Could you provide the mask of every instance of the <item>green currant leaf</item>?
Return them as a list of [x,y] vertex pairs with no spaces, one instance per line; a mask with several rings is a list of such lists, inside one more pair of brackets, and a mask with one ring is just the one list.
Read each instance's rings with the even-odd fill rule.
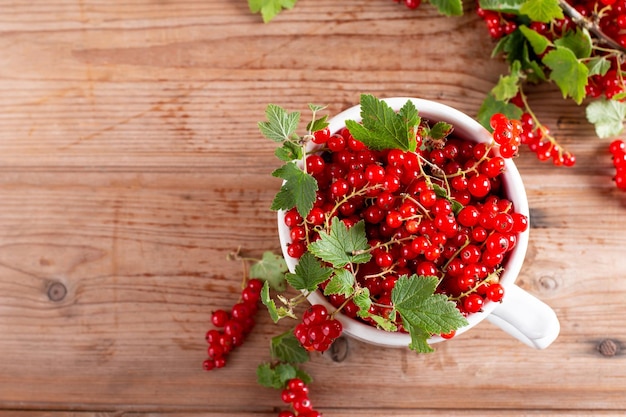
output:
[[296,377],[302,380],[306,385],[310,385],[313,380],[311,376],[305,371],[299,368],[296,368]]
[[270,290],[269,283],[266,281],[263,286],[261,292],[261,298],[260,296],[262,302],[266,307],[270,316],[274,323],[278,322],[279,318],[280,318],[278,312],[276,305],[274,301],[270,296]]
[[484,10],[490,10],[497,11],[502,13],[506,13],[519,14],[519,10],[521,6],[526,0],[479,0],[479,6]]
[[392,301],[395,307],[400,310],[409,310],[417,308],[429,297],[434,294],[438,284],[438,277],[428,276],[421,276],[413,275],[411,276],[403,276],[399,278],[392,292]]
[[353,300],[356,306],[360,308],[357,314],[361,317],[365,317],[369,316],[369,309],[372,305],[372,301],[370,297],[370,292],[368,288],[360,288],[354,293]]
[[435,123],[432,127],[426,129],[426,135],[435,140],[440,140],[444,139],[451,133],[453,129],[452,125],[445,122],[440,121]]
[[555,82],[560,89],[564,98],[570,96],[577,104],[581,103],[586,94],[585,88],[588,81],[588,76],[589,72],[586,66],[578,60],[575,54],[569,48],[559,46],[545,55],[542,61],[551,71],[549,78]]
[[270,289],[269,284],[266,280],[262,288],[261,295],[261,301],[266,307],[271,319],[276,323],[282,318],[287,317],[296,318],[295,314],[291,310],[283,306],[277,307],[275,302],[270,296]]
[[608,71],[611,67],[611,63],[606,56],[599,56],[589,59],[585,64],[589,71],[589,77],[596,75],[604,76]]
[[306,129],[311,132],[315,132],[326,128],[329,124],[327,120],[329,116],[325,115],[311,122],[307,125]]
[[548,23],[553,20],[565,18],[563,12],[559,4],[558,0],[526,0],[520,7],[519,12],[528,16],[531,20],[541,22]]
[[308,251],[303,254],[295,268],[295,274],[287,273],[285,277],[288,283],[296,290],[312,292],[316,290],[319,284],[320,284],[329,278],[333,271],[332,268],[322,266],[318,259],[309,252]]
[[411,348],[420,352],[430,351],[425,346],[425,340],[432,334],[446,333],[468,324],[466,320],[456,307],[455,303],[448,300],[447,296],[435,293],[438,283],[438,278],[433,276],[421,276],[414,275],[400,277],[396,283],[391,295],[394,307],[400,315],[404,326],[408,329],[412,339]]
[[414,135],[419,124],[419,118],[412,102],[408,101],[397,114],[387,103],[371,95],[363,94],[360,99],[362,123],[351,120],[346,121],[346,126],[354,137],[372,149],[379,150],[396,148],[406,150],[415,150]]
[[262,134],[266,137],[276,142],[281,142],[293,139],[293,137],[297,128],[300,118],[300,112],[295,112],[289,113],[281,107],[270,103],[266,108],[266,115],[267,121],[258,123],[258,126]]
[[521,63],[516,60],[510,65],[510,74],[505,76],[501,75],[498,82],[491,91],[491,93],[497,100],[506,102],[514,97],[518,94],[520,81]]
[[354,292],[354,288],[355,278],[353,274],[349,271],[345,269],[336,269],[333,274],[328,283],[324,289],[324,295],[342,295],[346,297],[350,297]]
[[298,0],[248,0],[248,4],[250,9],[252,13],[261,13],[264,23],[268,23],[270,21],[283,9],[292,9],[297,1]]
[[309,244],[309,251],[322,260],[331,264],[336,268],[342,268],[351,263],[364,263],[370,260],[371,256],[370,252],[363,252],[369,248],[365,230],[365,224],[363,220],[358,222],[348,229],[344,222],[335,217],[331,221],[331,225],[329,234],[323,231],[319,232],[320,239]]
[[251,278],[257,278],[267,282],[272,289],[279,291],[285,291],[285,275],[288,271],[287,265],[283,257],[269,251],[263,253],[261,260],[257,261],[251,265],[249,273]]
[[386,331],[392,332],[396,332],[398,329],[396,324],[390,319],[377,315],[369,313],[368,313],[366,317],[372,319],[376,323],[377,327],[378,327]]
[[262,386],[269,388],[281,389],[282,387],[277,377],[275,379],[275,374],[273,369],[270,363],[263,363],[258,366],[256,371],[257,379],[257,383]]
[[536,31],[530,28],[525,25],[520,25],[519,28],[520,31],[529,42],[534,52],[539,55],[543,54],[545,51],[552,43],[548,38],[542,35]]
[[[410,324],[404,323],[405,327],[409,332],[411,339],[409,346],[410,349],[419,353],[431,353],[435,351],[428,343],[428,339],[430,338],[430,334],[429,334],[418,327],[413,326]],[[408,328],[406,327],[408,324]]]
[[488,94],[480,108],[477,115],[477,119],[480,123],[483,126],[490,131],[492,131],[490,124],[490,120],[493,115],[497,113],[502,113],[510,119],[519,119],[522,114],[522,110],[514,104],[503,101],[497,100],[492,94]]
[[575,30],[568,30],[562,37],[555,39],[554,44],[558,46],[570,49],[578,59],[584,59],[591,56],[592,48],[592,39],[587,30],[578,28]]
[[313,206],[316,198],[316,192],[318,188],[317,182],[314,177],[298,168],[295,162],[290,162],[277,169],[272,174],[273,176],[281,178],[285,180],[271,205],[271,210],[288,210],[295,206],[298,212],[302,217],[306,217]]
[[303,151],[301,146],[293,142],[289,141],[284,141],[281,148],[280,147],[275,150],[275,156],[279,159],[285,162],[296,160],[300,160],[303,155]]
[[429,0],[429,3],[436,7],[441,14],[448,16],[461,16],[463,13],[463,7],[462,0]]
[[327,108],[327,106],[318,105],[310,103],[309,104],[308,106],[311,112],[316,113]]
[[272,358],[283,362],[296,363],[303,363],[309,360],[308,352],[304,349],[295,336],[292,330],[273,337],[271,340],[270,350]]
[[594,125],[596,133],[599,138],[607,138],[621,134],[624,128],[624,124],[626,117],[626,103],[614,100],[598,99],[587,105],[586,110],[586,117],[588,121]]
[[522,67],[524,72],[526,75],[527,82],[536,83],[547,80],[545,73],[539,61],[530,58],[529,44],[525,43],[522,48]]

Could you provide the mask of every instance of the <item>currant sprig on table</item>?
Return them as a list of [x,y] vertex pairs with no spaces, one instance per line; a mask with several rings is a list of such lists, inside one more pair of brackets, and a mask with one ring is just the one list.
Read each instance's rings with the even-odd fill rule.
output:
[[549,82],[556,84],[565,99],[571,99],[578,105],[585,103],[587,120],[594,125],[598,137],[605,138],[618,135],[622,132],[626,113],[626,88],[624,73],[626,66],[626,2],[622,0],[572,0],[568,2],[561,0],[516,0],[504,2],[493,0],[479,0],[477,13],[485,22],[492,38],[498,41],[492,54],[503,56],[509,64],[509,75],[503,75],[487,97],[479,113],[484,125],[493,112],[502,112],[514,118],[522,118],[529,121],[534,130],[528,143],[530,149],[536,152],[539,159],[553,161],[555,165],[570,166],[575,162],[572,157],[539,121],[528,105],[524,91],[525,85]]

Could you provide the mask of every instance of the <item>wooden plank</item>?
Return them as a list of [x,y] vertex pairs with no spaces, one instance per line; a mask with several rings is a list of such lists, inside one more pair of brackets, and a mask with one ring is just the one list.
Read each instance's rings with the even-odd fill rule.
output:
[[[238,247],[253,257],[278,248],[274,215],[267,209],[280,182],[268,174],[277,166],[272,143],[261,138],[256,127],[268,102],[305,112],[308,102],[327,104],[331,115],[356,103],[360,92],[433,98],[473,115],[505,66],[488,58],[491,48],[482,22],[472,13],[460,18],[442,18],[426,5],[415,13],[386,0],[356,0],[348,5],[334,0],[299,0],[297,7],[266,26],[250,14],[244,1],[58,1],[3,3],[0,21],[2,60],[0,71],[0,358],[0,416],[87,417],[174,417],[276,415],[281,405],[279,393],[256,385],[255,367],[269,358],[268,339],[293,323],[274,324],[260,313],[256,330],[222,370],[206,373],[199,369],[207,347],[203,339],[212,309],[229,307],[236,300],[241,274],[240,265],[225,258]],[[624,195],[612,187],[609,156],[584,119],[584,109],[567,103],[551,86],[531,89],[530,99],[553,130],[579,157],[575,169],[556,169],[526,153],[517,162],[527,187],[532,213],[531,246],[518,284],[553,306],[561,320],[562,334],[547,351],[532,351],[487,323],[439,347],[433,355],[418,356],[404,349],[381,349],[348,339],[347,357],[337,362],[330,354],[316,355],[304,366],[313,376],[312,401],[328,416],[542,415],[569,416],[622,415],[626,409],[624,358],[626,285],[624,281]]]

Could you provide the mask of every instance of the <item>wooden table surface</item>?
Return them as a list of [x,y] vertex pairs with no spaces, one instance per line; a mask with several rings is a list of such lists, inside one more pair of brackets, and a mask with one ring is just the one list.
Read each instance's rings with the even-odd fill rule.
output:
[[[305,112],[309,103],[326,104],[329,116],[357,103],[360,93],[435,99],[475,116],[484,97],[507,67],[499,59],[489,59],[493,44],[469,1],[464,17],[444,18],[426,4],[414,12],[389,0],[300,0],[295,8],[266,25],[248,10],[246,0],[1,0],[0,17],[0,417],[176,417],[275,416],[282,406],[278,392],[256,384],[255,366],[269,359],[269,338],[292,323],[275,325],[261,310],[255,331],[221,371],[202,371],[211,310],[232,306],[240,289],[241,265],[226,258],[237,247],[251,257],[279,249],[274,213],[268,207],[280,183],[269,175],[277,166],[273,143],[261,137],[257,128],[268,102]],[[526,184],[532,212],[530,246],[518,284],[553,307],[561,322],[561,336],[546,350],[532,350],[486,322],[424,356],[405,349],[377,348],[348,338],[346,358],[315,354],[305,368],[313,377],[311,400],[327,417],[382,416],[623,415],[626,411],[626,226],[626,195],[614,187],[607,140],[598,139],[584,117],[584,108],[564,100],[553,85],[541,85],[528,92],[532,106],[552,131],[579,158],[574,168],[554,168],[525,151],[516,161]]]

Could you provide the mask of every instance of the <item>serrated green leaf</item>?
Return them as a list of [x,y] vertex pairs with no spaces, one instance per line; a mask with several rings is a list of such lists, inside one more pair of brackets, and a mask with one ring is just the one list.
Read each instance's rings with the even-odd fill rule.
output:
[[586,110],[586,117],[588,121],[594,125],[596,133],[599,138],[606,138],[616,136],[622,133],[626,116],[626,103],[614,100],[598,99],[587,105]]
[[311,376],[305,371],[299,368],[297,368],[296,371],[296,377],[302,380],[306,385],[310,385],[311,384],[313,380]]
[[279,256],[269,250],[263,253],[261,260],[257,261],[251,265],[249,273],[251,278],[257,278],[262,280],[268,282],[272,289],[279,291],[285,291],[285,275],[288,270],[287,264],[282,256]]
[[288,363],[280,363],[274,367],[274,371],[277,379],[280,383],[282,387],[285,387],[288,381],[296,377],[297,373],[296,374],[296,369],[292,364]]
[[290,317],[295,319],[296,317],[291,307],[287,309],[285,306],[277,307],[275,302],[270,296],[270,289],[269,284],[266,280],[262,288],[260,297],[262,302],[266,307],[269,314],[274,323],[278,322],[281,318]]
[[282,142],[287,140],[291,140],[295,133],[300,119],[300,112],[295,112],[289,113],[281,107],[270,103],[266,108],[266,115],[267,121],[259,122],[258,125],[261,132],[264,136],[276,142]]
[[555,82],[560,89],[564,98],[571,97],[577,104],[581,103],[586,94],[585,88],[588,81],[588,76],[589,72],[586,66],[578,60],[574,53],[568,48],[557,46],[555,49],[549,52],[543,57],[542,62],[551,70],[549,78]]
[[453,129],[452,125],[445,122],[439,121],[428,130],[428,134],[432,139],[436,140],[440,140],[445,138],[451,133]]
[[546,37],[534,30],[530,28],[525,25],[520,25],[519,29],[524,36],[530,44],[533,50],[536,54],[540,55],[544,53],[548,46],[552,45],[552,42]]
[[416,308],[411,309],[407,309],[396,307],[404,323],[410,323],[411,326],[417,327],[430,334],[436,334],[447,333],[460,327],[467,324],[467,322],[458,310],[455,303],[448,300],[447,296],[440,294],[432,294],[421,302]]
[[302,146],[293,142],[289,141],[284,141],[281,147],[280,147],[275,150],[275,156],[281,160],[285,162],[302,159],[303,153]]
[[363,94],[360,99],[361,111],[361,123],[351,120],[346,121],[346,126],[354,138],[362,142],[371,149],[378,150],[398,148],[407,151],[415,147],[411,137],[414,133],[416,126],[409,126],[410,123],[415,120],[412,116],[412,101],[403,106],[404,110],[397,113],[385,102],[371,95]]
[[480,123],[483,126],[490,131],[494,130],[490,127],[490,120],[493,115],[497,113],[502,113],[510,119],[519,119],[522,114],[522,110],[514,104],[496,100],[492,94],[488,94],[481,106],[477,115],[477,119]]
[[430,334],[417,327],[405,324],[406,327],[409,332],[411,339],[409,346],[410,349],[419,353],[431,353],[435,351],[428,343],[428,339],[430,338]]
[[248,4],[250,9],[252,13],[261,13],[264,23],[267,23],[273,19],[281,10],[285,9],[289,9],[293,8],[297,0],[248,0]]
[[336,268],[342,268],[351,263],[364,263],[370,260],[371,254],[367,252],[363,252],[369,247],[365,231],[365,224],[363,220],[358,222],[349,228],[340,220],[336,217],[331,220],[331,225],[329,234],[323,231],[319,233],[320,239],[314,242],[309,245],[309,251],[322,260],[331,264]]
[[271,364],[269,363],[263,363],[258,366],[256,371],[257,379],[257,383],[262,386],[269,388],[281,389],[282,387],[276,383],[277,379],[275,378],[275,374]]
[[308,106],[311,112],[316,113],[327,108],[327,106],[325,105],[318,105],[310,103],[309,104]]
[[446,16],[461,16],[463,13],[463,7],[462,0],[429,0],[429,2],[437,8],[440,13]]
[[528,44],[524,43],[522,47],[522,67],[524,72],[526,76],[527,81],[531,83],[536,83],[547,80],[544,70],[539,61],[530,58],[530,53]]
[[518,14],[521,6],[526,0],[479,0],[479,6],[484,10],[491,10],[506,13]]
[[569,30],[561,37],[554,40],[554,44],[571,50],[578,59],[582,59],[590,57],[592,50],[592,40],[587,30],[576,28],[576,30]]
[[271,205],[271,210],[288,210],[295,206],[298,212],[302,217],[306,217],[313,206],[316,198],[316,192],[318,188],[318,184],[314,177],[298,168],[294,162],[290,162],[275,170],[272,175],[285,180]]
[[560,6],[558,0],[526,0],[520,7],[519,12],[529,17],[531,20],[546,23],[556,19],[563,19],[564,15]]
[[386,331],[392,332],[396,332],[398,330],[397,326],[392,320],[378,315],[372,314],[368,314],[367,317],[371,319],[376,323],[377,327],[378,327]]
[[447,296],[435,293],[438,283],[437,277],[412,275],[400,277],[392,291],[392,301],[395,309],[401,317],[404,327],[408,329],[412,339],[411,348],[420,352],[429,352],[426,341],[431,334],[447,333],[467,324],[467,321],[458,310],[455,303],[448,300]]
[[514,61],[510,69],[510,74],[505,76],[501,75],[497,84],[492,88],[491,93],[497,100],[506,102],[516,96],[519,92],[520,77],[521,63],[518,61]]
[[392,301],[394,306],[398,309],[408,310],[418,308],[424,300],[431,296],[437,287],[438,283],[437,277],[429,276],[421,276],[414,275],[410,276],[402,276],[397,281],[392,292]]
[[303,254],[295,268],[295,273],[287,273],[285,277],[287,281],[294,289],[302,291],[304,290],[311,292],[316,290],[319,284],[328,279],[333,271],[332,268],[324,267],[314,255],[307,251]]
[[327,284],[324,289],[324,295],[342,295],[346,297],[350,297],[354,292],[354,287],[355,277],[351,272],[344,269],[336,269],[334,273]]
[[368,288],[364,287],[365,288],[360,288],[354,293],[353,300],[356,306],[360,308],[357,314],[361,317],[365,317],[369,315],[369,309],[372,305],[372,301],[370,296],[370,292]]
[[266,281],[263,286],[261,291],[261,295],[260,297],[262,302],[266,307],[270,316],[274,323],[278,322],[280,318],[276,305],[274,301],[270,296],[270,288],[269,283],[270,282]]
[[309,360],[308,352],[303,348],[291,330],[286,332],[272,338],[271,343],[270,350],[272,358],[283,362],[296,363],[303,363]]
[[606,56],[597,56],[592,58],[585,62],[585,64],[588,68],[590,77],[596,75],[604,76],[608,71],[611,67],[611,63]]
[[313,121],[308,124],[307,125],[306,129],[311,132],[315,132],[326,128],[329,124],[327,120],[329,116],[325,115]]

